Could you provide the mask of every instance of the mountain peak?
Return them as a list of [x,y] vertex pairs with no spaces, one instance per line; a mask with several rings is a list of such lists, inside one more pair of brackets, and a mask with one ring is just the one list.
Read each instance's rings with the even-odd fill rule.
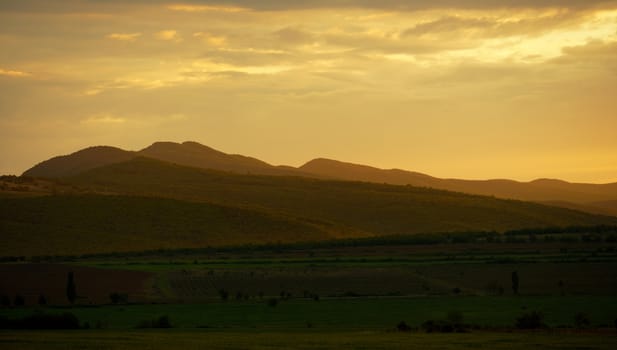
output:
[[532,181],[530,183],[534,184],[545,185],[559,185],[570,184],[567,182],[562,180],[556,179],[543,178],[539,178]]
[[323,176],[347,180],[371,182],[396,184],[399,185],[409,185],[429,187],[435,187],[433,181],[438,180],[424,174],[396,169],[381,169],[365,165],[343,162],[326,158],[316,158],[302,165],[299,169],[308,173],[317,174]]
[[26,176],[53,178],[71,176],[98,167],[110,164],[129,160],[135,157],[135,153],[110,146],[93,146],[78,151],[68,155],[58,156],[42,162],[29,169],[22,174]]

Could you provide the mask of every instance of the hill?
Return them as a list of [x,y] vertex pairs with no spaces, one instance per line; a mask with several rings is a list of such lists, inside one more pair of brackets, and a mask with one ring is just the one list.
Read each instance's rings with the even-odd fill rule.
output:
[[275,166],[254,158],[222,152],[195,142],[176,143],[172,142],[157,142],[137,152],[125,151],[117,148],[100,146],[82,150],[67,156],[56,157],[41,163],[24,173],[27,176],[51,178],[67,178],[95,168],[125,161],[141,156],[186,166],[245,174],[288,176],[300,176],[314,178],[325,178],[352,181],[360,181],[424,187],[503,198],[537,202],[599,214],[617,215],[617,206],[613,205],[617,198],[617,183],[605,184],[590,184],[570,183],[560,180],[540,179],[529,182],[520,182],[506,179],[484,180],[443,179],[416,172],[397,169],[384,169],[320,158],[311,161],[298,168],[287,166]]
[[617,218],[586,214],[578,211],[525,202],[493,198],[418,187],[293,177],[242,175],[180,166],[145,158],[136,158],[126,162],[114,164],[91,170],[64,181],[96,191],[109,191],[144,196],[162,197],[243,207],[280,213],[285,215],[335,223],[348,230],[376,235],[478,230],[487,231],[494,230],[499,231],[531,227],[609,224],[617,224]]
[[23,173],[23,176],[31,177],[52,178],[58,178],[75,175],[91,169],[109,164],[121,162],[137,157],[133,152],[126,151],[118,148],[106,146],[96,146],[84,149],[68,155],[55,157],[38,164]]
[[0,256],[31,255],[69,255],[102,252],[114,252],[213,246],[228,244],[267,243],[325,240],[334,238],[327,225],[315,220],[310,221],[236,207],[223,206],[210,203],[193,203],[168,199],[120,196],[83,195],[73,196],[51,196],[16,198],[0,198],[0,226],[4,242],[0,248]]
[[211,169],[246,174],[276,175],[283,176],[306,176],[319,177],[321,176],[304,173],[295,168],[286,166],[274,166],[255,158],[239,155],[225,153],[195,142],[188,141],[183,143],[167,142],[157,142],[137,152],[123,150],[118,148],[106,146],[99,146],[87,148],[68,155],[55,157],[45,161],[24,172],[23,176],[46,178],[62,178],[72,176],[94,168],[124,161],[140,156],[156,159],[176,164],[207,169]]
[[299,175],[302,173],[291,167],[277,167],[257,159],[240,155],[227,154],[195,142],[182,142],[184,143],[164,142],[157,142],[146,148],[138,152],[141,155],[147,157],[181,165],[206,169],[210,169],[233,172],[243,174],[282,175]]
[[612,204],[617,197],[617,183],[603,184],[582,184],[550,179],[540,179],[529,182],[521,182],[503,179],[481,180],[442,179],[419,173],[396,169],[386,170],[363,165],[355,164],[320,158],[308,162],[297,169],[309,173],[343,180],[362,181],[428,187],[452,191],[528,201],[545,202],[558,206],[581,209],[593,213],[605,213],[617,216],[617,210]]

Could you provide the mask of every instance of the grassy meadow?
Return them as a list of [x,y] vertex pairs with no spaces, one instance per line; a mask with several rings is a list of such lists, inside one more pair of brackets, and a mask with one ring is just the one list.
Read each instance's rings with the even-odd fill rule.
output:
[[402,333],[382,331],[371,331],[329,332],[316,329],[290,332],[228,331],[202,329],[198,330],[116,331],[112,330],[96,331],[66,331],[50,332],[32,331],[8,332],[0,331],[0,346],[6,350],[57,349],[116,349],[120,350],[141,349],[150,349],[154,350],[178,348],[185,349],[330,349],[459,349],[463,348],[478,349],[590,349],[613,349],[617,342],[614,333],[574,332],[556,332],[552,333],[540,332],[484,332],[445,334]]

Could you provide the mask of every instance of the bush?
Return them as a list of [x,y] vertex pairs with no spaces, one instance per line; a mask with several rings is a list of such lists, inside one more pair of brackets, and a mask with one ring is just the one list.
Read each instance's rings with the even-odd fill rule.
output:
[[123,293],[120,293],[114,292],[109,295],[110,299],[113,304],[126,303],[128,302],[128,295]]
[[580,312],[579,312],[575,314],[574,319],[574,323],[577,329],[578,328],[585,328],[589,327],[591,323],[588,315],[584,313]]
[[12,319],[0,318],[0,328],[3,329],[80,329],[80,324],[76,316],[71,313],[57,314],[50,314],[38,313],[19,319]]
[[219,292],[219,295],[222,301],[227,301],[229,297],[229,293],[228,291],[224,289],[221,289],[217,292]]
[[516,328],[521,329],[533,329],[544,328],[547,326],[543,322],[544,317],[542,313],[535,311],[525,313],[516,319]]
[[277,306],[279,301],[277,301],[279,300],[275,298],[271,298],[267,301],[267,305],[271,307],[275,307]]
[[148,320],[143,321],[138,324],[137,328],[172,328],[172,325],[168,316],[167,315],[163,315],[156,319]]
[[400,332],[409,332],[411,331],[411,327],[404,321],[400,321],[397,326],[397,330]]
[[447,315],[447,321],[452,324],[455,328],[461,328],[463,325],[463,313],[459,311],[449,311]]
[[443,320],[429,320],[422,323],[421,328],[425,330],[425,332],[430,333],[451,333],[456,330],[453,324],[447,321]]
[[463,322],[463,316],[462,312],[458,311],[450,311],[447,315],[447,320],[429,320],[422,323],[421,328],[428,333],[443,333],[462,332],[466,332],[466,326]]
[[21,306],[25,305],[25,300],[23,296],[21,295],[16,295],[13,302],[14,306]]

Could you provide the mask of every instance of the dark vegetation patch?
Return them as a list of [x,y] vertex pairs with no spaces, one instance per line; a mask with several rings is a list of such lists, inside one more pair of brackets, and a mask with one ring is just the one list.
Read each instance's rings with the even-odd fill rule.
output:
[[[154,274],[147,272],[93,268],[85,266],[77,266],[57,264],[0,264],[0,295],[2,300],[18,295],[23,298],[25,306],[42,305],[65,305],[69,303],[67,296],[67,276],[70,272],[74,272],[75,298],[75,304],[105,304],[110,303],[110,293],[118,293],[127,295],[134,301],[143,301],[147,299],[150,292],[148,283],[152,278]],[[41,303],[42,296],[45,302]]]
[[66,312],[67,313],[58,314],[36,313],[22,318],[10,319],[0,316],[0,329],[80,329],[80,322],[74,314]]

